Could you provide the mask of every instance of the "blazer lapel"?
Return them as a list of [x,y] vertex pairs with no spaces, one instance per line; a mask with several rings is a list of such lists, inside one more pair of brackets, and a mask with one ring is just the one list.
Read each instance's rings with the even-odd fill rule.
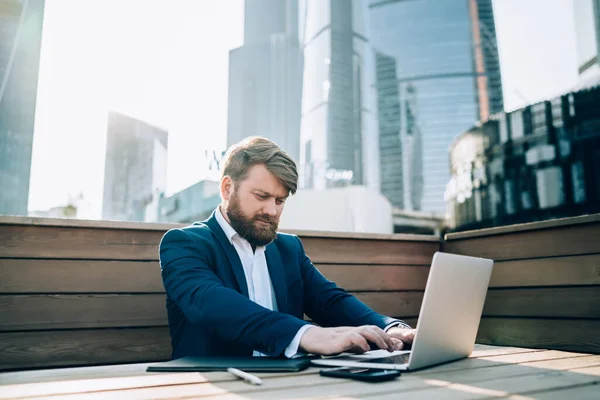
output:
[[220,243],[226,254],[230,263],[239,288],[242,294],[249,298],[248,287],[241,261],[234,247],[230,242],[216,219],[215,215],[216,209],[209,219],[204,222],[209,227]]
[[266,246],[265,253],[268,268],[273,288],[274,289],[277,302],[277,307],[279,312],[287,313],[289,311],[288,306],[287,285],[285,277],[285,273],[279,251],[276,245],[273,242]]

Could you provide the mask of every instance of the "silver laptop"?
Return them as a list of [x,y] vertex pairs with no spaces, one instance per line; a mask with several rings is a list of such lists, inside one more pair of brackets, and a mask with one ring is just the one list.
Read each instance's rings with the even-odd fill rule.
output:
[[417,330],[411,351],[397,351],[390,353],[385,350],[377,350],[358,355],[344,354],[310,361],[317,366],[372,368],[381,369],[414,370],[467,357],[471,354],[474,346],[493,266],[493,260],[436,252],[434,255],[420,311]]

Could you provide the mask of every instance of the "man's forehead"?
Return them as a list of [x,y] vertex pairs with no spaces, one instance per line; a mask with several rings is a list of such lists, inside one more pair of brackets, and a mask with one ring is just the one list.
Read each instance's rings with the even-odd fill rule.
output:
[[246,178],[242,183],[248,190],[255,191],[259,191],[277,197],[288,197],[289,192],[277,177],[269,171],[262,165],[256,165],[251,168]]

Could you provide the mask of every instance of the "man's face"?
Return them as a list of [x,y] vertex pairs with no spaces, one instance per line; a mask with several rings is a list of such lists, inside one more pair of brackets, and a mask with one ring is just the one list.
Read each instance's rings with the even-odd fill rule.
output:
[[272,242],[275,238],[280,218],[289,192],[273,174],[261,163],[250,168],[246,179],[234,185],[228,177],[224,178],[221,189],[223,197],[226,201],[224,210],[228,216],[229,222],[236,232],[254,246],[262,246]]

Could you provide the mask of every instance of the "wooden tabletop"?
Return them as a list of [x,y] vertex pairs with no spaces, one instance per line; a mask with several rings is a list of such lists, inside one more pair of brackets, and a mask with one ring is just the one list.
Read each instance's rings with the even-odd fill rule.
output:
[[600,399],[600,355],[556,351],[478,345],[470,358],[416,372],[406,373],[394,381],[379,383],[366,383],[342,379],[320,377],[317,367],[296,373],[257,373],[264,381],[262,386],[253,386],[225,372],[191,373],[146,373],[145,369],[149,364],[137,364],[1,373],[0,378],[0,399],[17,398],[139,399],[208,398],[217,400],[234,399],[397,399],[404,398],[437,399],[511,398],[518,399],[542,399],[559,398],[580,399]]

